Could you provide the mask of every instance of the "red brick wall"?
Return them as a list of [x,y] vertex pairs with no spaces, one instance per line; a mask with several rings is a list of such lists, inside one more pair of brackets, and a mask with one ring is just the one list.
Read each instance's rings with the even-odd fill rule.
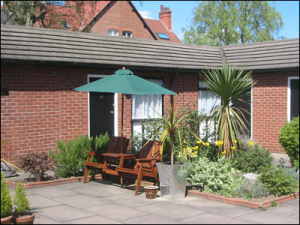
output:
[[94,24],[91,24],[91,32],[98,34],[108,35],[108,29],[117,29],[119,32],[119,36],[123,36],[123,31],[128,31],[132,32],[132,37],[137,38],[154,39],[150,33],[149,30],[144,27],[144,25],[127,1],[117,1],[113,2],[98,15],[95,19]]
[[253,79],[258,81],[256,85],[253,88],[253,140],[270,150],[274,153],[285,153],[284,149],[280,147],[278,140],[279,134],[279,130],[285,125],[287,118],[287,110],[288,88],[288,77],[299,76],[299,72],[276,72],[272,73],[253,74]]
[[[64,67],[28,64],[21,64],[3,63],[1,69],[1,88],[9,88],[9,96],[1,96],[1,131],[5,131],[1,136],[1,141],[8,140],[5,144],[1,144],[1,157],[8,159],[13,163],[18,155],[22,155],[32,151],[42,151],[46,152],[50,149],[55,149],[57,139],[65,140],[74,139],[76,135],[88,134],[88,93],[71,91],[76,87],[87,84],[87,74],[109,75],[114,73],[117,69],[93,69]],[[285,123],[287,115],[287,84],[289,76],[299,76],[299,72],[274,73],[254,74],[253,79],[258,81],[253,90],[253,139],[273,152],[284,153],[283,149],[279,147],[278,138],[279,130]],[[179,94],[174,97],[174,104],[176,108],[182,108],[188,101],[192,104],[198,101],[198,74],[178,73],[174,80],[173,90]],[[170,79],[174,74],[174,72],[137,71],[133,70],[134,74],[146,78],[164,78],[165,87],[170,89]],[[130,137],[131,132],[131,97],[124,98],[124,136]],[[121,134],[121,94],[118,94],[118,133]],[[168,109],[170,96],[165,94],[164,107]],[[197,109],[197,104],[191,109]]]

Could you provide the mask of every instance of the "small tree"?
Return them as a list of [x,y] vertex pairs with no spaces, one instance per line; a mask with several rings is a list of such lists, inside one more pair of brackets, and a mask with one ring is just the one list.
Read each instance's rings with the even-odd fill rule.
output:
[[14,202],[16,206],[16,210],[20,215],[24,215],[25,213],[30,211],[29,203],[27,197],[26,198],[26,193],[23,187],[22,186],[20,181],[19,181],[15,190],[15,197]]
[[5,180],[5,176],[1,171],[1,218],[3,218],[9,216],[10,216],[12,207],[12,202],[10,193],[8,187],[7,189],[7,184]]
[[226,159],[231,159],[231,147],[235,147],[234,148],[236,152],[236,146],[235,142],[240,132],[244,133],[247,128],[244,122],[245,117],[242,111],[245,113],[251,114],[249,112],[242,108],[233,107],[230,103],[234,100],[244,101],[240,99],[246,95],[250,94],[249,88],[257,82],[252,81],[251,76],[251,72],[245,73],[244,68],[237,72],[236,67],[232,67],[224,62],[221,70],[215,69],[204,72],[203,71],[204,79],[201,83],[206,86],[209,91],[220,96],[222,100],[221,103],[213,108],[211,116],[213,120],[217,121],[216,133],[219,137],[219,140],[223,141],[224,145],[220,146],[220,150],[226,151]]

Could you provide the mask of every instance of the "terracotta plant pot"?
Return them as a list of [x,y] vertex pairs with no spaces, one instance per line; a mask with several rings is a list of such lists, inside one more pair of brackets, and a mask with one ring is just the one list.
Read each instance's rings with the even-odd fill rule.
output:
[[1,224],[11,224],[11,221],[13,217],[11,216],[13,215],[7,217],[1,218]]
[[15,224],[33,224],[34,219],[35,217],[35,213],[31,213],[33,214],[29,215],[18,217],[15,218]]
[[157,195],[158,186],[146,186],[148,187],[144,187],[146,195],[146,198],[149,199],[154,199],[158,196]]

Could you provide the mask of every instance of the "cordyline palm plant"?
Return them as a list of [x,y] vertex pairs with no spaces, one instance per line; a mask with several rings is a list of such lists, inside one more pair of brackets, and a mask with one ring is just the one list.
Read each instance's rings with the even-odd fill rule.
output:
[[[180,149],[182,149],[182,143],[183,123],[186,122],[187,118],[189,114],[185,112],[182,112],[178,113],[178,110],[173,108],[172,104],[169,104],[169,111],[164,115],[163,116],[158,113],[153,107],[153,110],[162,118],[155,121],[150,122],[155,128],[156,126],[156,130],[154,134],[151,138],[152,139],[156,137],[158,137],[158,139],[162,144],[160,148],[160,152],[161,156],[163,155],[164,145],[167,138],[168,137],[170,137],[171,145],[171,165],[175,164],[174,163],[174,148],[175,134],[177,133],[180,144]],[[196,138],[200,140],[198,136],[191,131],[190,131]]]
[[204,79],[201,83],[206,86],[207,90],[221,97],[221,103],[212,109],[211,118],[217,122],[216,134],[219,136],[219,140],[224,142],[222,146],[220,146],[220,150],[225,153],[226,159],[231,159],[231,149],[235,149],[236,152],[236,146],[235,142],[240,132],[244,133],[247,128],[244,122],[245,117],[242,111],[246,113],[251,114],[244,109],[239,107],[235,107],[231,106],[231,102],[234,100],[244,101],[240,98],[251,94],[250,87],[256,83],[251,78],[251,71],[246,73],[243,67],[240,71],[237,71],[235,66],[231,66],[223,61],[222,70],[215,69],[203,71]]

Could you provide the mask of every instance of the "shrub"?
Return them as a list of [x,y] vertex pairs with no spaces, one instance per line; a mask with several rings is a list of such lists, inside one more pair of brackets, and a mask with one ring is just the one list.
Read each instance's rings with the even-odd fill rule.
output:
[[286,176],[292,177],[294,181],[299,182],[299,169],[297,172],[295,168],[291,168],[283,167],[283,171],[288,175]]
[[191,167],[189,171],[189,175],[188,180],[192,185],[205,192],[213,192],[211,193],[217,192],[221,190],[225,191],[230,190],[231,186],[234,180],[232,176],[233,173],[238,172],[232,166],[231,162],[227,160],[223,157],[216,162],[212,162],[208,159],[204,157],[198,159],[197,163],[192,163]]
[[297,118],[293,118],[290,122],[287,122],[285,126],[281,128],[280,132],[279,141],[279,142],[291,159],[293,166],[298,169],[299,167],[299,115]]
[[20,157],[18,161],[18,165],[24,170],[29,172],[35,177],[37,181],[40,181],[44,179],[44,173],[48,170],[53,169],[53,160],[46,153],[42,152],[43,153],[30,153],[25,156]]
[[258,173],[265,167],[270,167],[274,158],[272,156],[269,150],[265,150],[263,147],[256,143],[252,146],[248,146],[244,144],[245,140],[238,140],[239,146],[238,152],[235,158],[237,162],[234,167],[246,173]]
[[291,194],[291,193],[296,191],[297,185],[297,181],[294,181],[292,177],[287,175],[284,171],[282,167],[278,168],[277,168],[273,166],[270,168],[264,168],[261,173],[261,175],[257,178],[265,185],[266,185],[271,194],[275,194],[274,195],[278,194],[279,196]]
[[10,193],[5,180],[5,176],[1,171],[1,218],[3,218],[9,216],[10,216],[12,207],[12,201]]
[[87,158],[87,154],[84,152],[92,151],[92,145],[87,135],[85,135],[80,137],[76,136],[76,140],[74,141],[71,140],[65,143],[59,140],[57,142],[57,147],[54,152],[50,150],[49,153],[52,158],[56,164],[55,173],[56,177],[65,177],[78,176],[82,176],[85,168],[84,163]]
[[22,215],[23,214],[30,211],[29,203],[27,197],[26,198],[26,193],[23,187],[22,186],[20,181],[19,181],[15,190],[15,193],[14,202],[16,206],[16,211]]
[[[101,135],[94,137],[96,138],[91,137],[89,140],[91,144],[92,151],[101,152],[99,153],[105,153],[107,150],[108,145],[110,138],[108,134],[108,132],[107,131],[104,135],[100,134]],[[97,162],[96,157],[92,156],[91,159],[92,162]],[[100,155],[101,159],[104,160],[104,156]]]
[[232,190],[234,196],[242,197],[246,199],[253,198],[258,198],[266,196],[268,196],[270,192],[269,191],[266,186],[262,184],[259,180],[255,180],[255,182],[251,182],[250,180],[246,179],[242,179],[240,183],[239,184],[234,186]]

